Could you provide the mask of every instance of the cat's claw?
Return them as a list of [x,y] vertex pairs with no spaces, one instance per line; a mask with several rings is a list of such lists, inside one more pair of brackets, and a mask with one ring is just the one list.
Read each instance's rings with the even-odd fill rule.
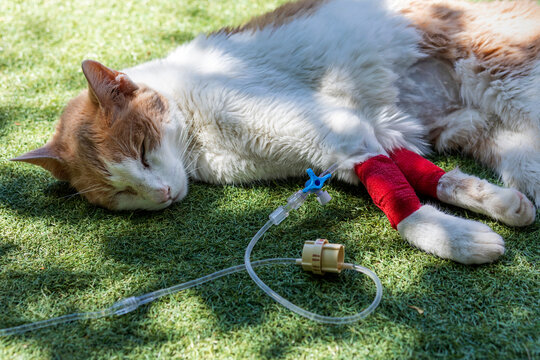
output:
[[428,205],[424,205],[418,210],[400,222],[397,228],[402,237],[412,245],[432,254],[464,264],[480,264],[492,262],[498,259],[505,251],[504,241],[501,236],[496,233],[486,225],[478,222],[460,218],[446,214]]

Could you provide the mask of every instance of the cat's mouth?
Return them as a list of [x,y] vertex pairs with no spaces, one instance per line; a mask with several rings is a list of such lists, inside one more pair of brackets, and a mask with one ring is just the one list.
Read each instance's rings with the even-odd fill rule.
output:
[[172,201],[171,204],[182,200],[187,194],[187,186],[185,187],[183,187],[177,194],[172,197]]
[[168,207],[177,202],[180,202],[186,195],[186,191],[179,191],[176,195],[172,196],[167,199],[162,200],[161,202],[157,203],[157,205],[159,209],[163,209]]

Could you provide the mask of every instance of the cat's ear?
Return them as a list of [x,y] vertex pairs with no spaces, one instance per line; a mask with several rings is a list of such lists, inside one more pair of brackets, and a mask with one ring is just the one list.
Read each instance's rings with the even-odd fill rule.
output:
[[29,163],[40,166],[51,172],[54,177],[60,180],[69,181],[69,176],[65,162],[57,153],[52,145],[46,144],[45,146],[31,151],[15,158],[11,159],[11,161],[20,161]]
[[82,70],[88,82],[89,88],[89,92],[91,100],[102,107],[109,107],[113,105],[122,105],[122,102],[129,98],[138,87],[126,74],[113,70],[96,61],[90,60],[84,60],[82,63]]

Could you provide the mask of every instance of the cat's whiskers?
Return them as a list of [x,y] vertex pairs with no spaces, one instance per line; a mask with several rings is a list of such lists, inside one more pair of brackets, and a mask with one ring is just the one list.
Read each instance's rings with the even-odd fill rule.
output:
[[198,168],[190,169],[190,170],[186,172],[187,176],[191,176],[191,175],[195,174],[195,172],[199,170],[202,167],[196,167]]
[[200,167],[192,168],[191,168],[195,163],[195,166],[197,162],[197,158],[193,158],[187,165],[185,165],[186,172],[188,176],[194,174],[198,169],[199,171]]
[[90,192],[94,191],[103,190],[107,190],[107,188],[105,186],[101,185],[94,185],[82,190],[72,194],[61,197],[59,198],[62,199],[67,199],[80,195]]
[[196,135],[192,134],[183,133],[182,137],[180,140],[183,145],[184,143],[184,147],[180,155],[184,162],[186,159],[186,155],[192,143],[195,138],[195,136]]

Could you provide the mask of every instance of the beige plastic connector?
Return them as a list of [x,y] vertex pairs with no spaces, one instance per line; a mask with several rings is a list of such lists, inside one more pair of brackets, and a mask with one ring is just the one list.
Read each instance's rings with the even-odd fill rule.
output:
[[344,245],[340,244],[330,244],[327,239],[318,239],[314,241],[307,241],[305,242],[302,254],[302,259],[297,259],[297,264],[301,264],[304,270],[311,271],[316,274],[323,275],[325,272],[340,273],[343,268],[344,252]]

